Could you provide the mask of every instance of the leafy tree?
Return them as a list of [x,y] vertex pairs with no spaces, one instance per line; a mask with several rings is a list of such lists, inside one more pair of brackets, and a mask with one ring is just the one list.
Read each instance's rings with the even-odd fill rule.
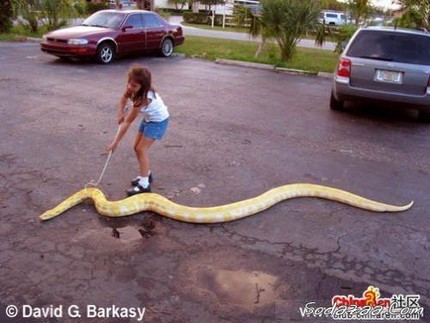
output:
[[138,0],[136,1],[137,7],[138,9],[154,11],[155,9],[155,0]]
[[86,0],[26,0],[28,1],[20,0],[12,0],[15,17],[19,17],[21,23],[29,28],[32,32],[36,32],[40,23],[46,21],[49,29],[54,29],[66,24],[67,23],[66,19],[76,17],[85,14],[86,10]]
[[369,1],[370,0],[349,0],[348,5],[356,24],[358,25],[368,17],[371,7]]
[[30,0],[26,1],[18,0],[13,0],[14,17],[19,17],[20,23],[26,27],[32,32],[37,32],[39,26],[40,12],[41,8],[40,7],[40,2],[36,0]]
[[321,9],[337,11],[344,11],[346,7],[345,3],[342,3],[336,0],[316,0],[318,1],[321,8]]
[[398,20],[398,24],[403,27],[418,28],[427,29],[425,30],[430,30],[430,0],[401,0],[400,3],[404,9],[404,13],[402,17]]
[[249,32],[252,37],[260,37],[260,44],[255,56],[257,56],[261,53],[267,40],[274,39],[278,45],[282,61],[288,61],[292,57],[295,51],[298,41],[308,33],[320,27],[318,20],[320,9],[318,2],[311,0],[261,0],[259,11],[253,12],[248,8],[244,8],[238,12],[237,22],[249,21]]
[[66,19],[71,18],[77,17],[84,10],[82,9],[85,5],[84,2],[79,0],[42,0],[41,4],[41,8],[43,16],[47,19],[49,28],[54,29],[66,24]]
[[358,29],[358,27],[354,25],[345,25],[340,28],[338,33],[336,37],[337,41],[335,52],[341,54],[344,49],[347,43]]
[[183,10],[184,6],[188,4],[188,0],[169,0],[169,2],[173,3],[175,5],[175,9],[178,10]]

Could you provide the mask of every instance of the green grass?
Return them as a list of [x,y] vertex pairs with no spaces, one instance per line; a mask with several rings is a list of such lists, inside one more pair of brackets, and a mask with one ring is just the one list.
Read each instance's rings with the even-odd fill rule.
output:
[[214,28],[211,27],[211,25],[199,24],[195,24],[184,22],[180,23],[185,26],[196,27],[194,28],[213,30],[219,31],[234,32],[238,32],[247,33],[249,29],[245,27],[227,26],[224,28],[221,27],[223,26],[214,26]]
[[14,25],[9,33],[0,33],[0,41],[25,41],[25,37],[30,37],[41,38],[44,34],[48,32],[48,30],[46,26],[41,26],[39,27],[37,32],[36,33],[32,33],[29,29],[21,25]]
[[25,41],[27,39],[23,36],[11,33],[0,33],[0,41],[17,42],[21,41]]
[[[236,32],[249,33],[249,28],[241,26],[226,26],[224,29],[220,26],[214,26],[214,28],[213,29],[210,25],[200,24],[196,24],[184,22],[180,23],[185,26],[195,27],[195,28],[219,31]],[[326,37],[326,41],[329,42],[337,42],[337,39],[336,35],[332,34],[327,34]],[[309,33],[303,38],[314,40],[316,38],[314,33]]]
[[186,36],[185,43],[175,48],[176,52],[185,54],[190,57],[196,57],[210,60],[214,60],[218,58],[262,63],[275,65],[279,67],[284,67],[305,70],[315,72],[333,72],[338,60],[338,54],[334,53],[330,51],[315,49],[297,48],[296,52],[290,62],[285,62],[281,61],[277,45],[273,44],[268,44],[266,49],[260,57],[256,59],[254,55],[258,47],[258,43],[249,41],[244,41],[220,39],[209,38],[193,36]]

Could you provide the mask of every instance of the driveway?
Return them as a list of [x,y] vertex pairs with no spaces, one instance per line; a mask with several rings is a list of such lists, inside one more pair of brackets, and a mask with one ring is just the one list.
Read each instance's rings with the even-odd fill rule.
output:
[[[381,110],[375,107],[350,107],[346,114],[329,111],[330,81],[322,78],[286,75],[272,72],[220,65],[195,59],[146,57],[127,58],[108,66],[85,63],[67,63],[41,53],[37,43],[0,43],[0,194],[1,198],[0,213],[0,320],[6,323],[5,306],[16,305],[20,313],[12,322],[21,322],[24,304],[33,308],[65,308],[61,318],[34,319],[35,322],[78,322],[65,311],[72,305],[84,310],[88,305],[145,308],[145,322],[284,322],[295,321],[316,322],[315,318],[302,319],[298,309],[311,301],[327,306],[335,294],[360,296],[370,284],[378,287],[383,298],[395,294],[419,294],[428,321],[430,294],[429,267],[430,198],[428,194],[430,179],[430,127],[418,122],[413,112]],[[115,108],[124,88],[127,68],[134,63],[146,64],[153,73],[154,85],[170,109],[172,121],[166,138],[154,146],[151,155],[154,177],[153,190],[179,203],[191,206],[214,206],[253,197],[274,187],[290,183],[307,182],[332,186],[384,202],[401,205],[414,199],[415,207],[403,214],[377,214],[333,202],[309,198],[294,199],[280,203],[265,212],[234,222],[212,225],[195,225],[178,222],[148,212],[120,219],[109,219],[98,215],[91,203],[85,203],[48,222],[39,223],[38,216],[84,186],[90,179],[97,179],[105,161],[104,149],[116,133]],[[136,175],[137,165],[132,149],[136,123],[113,156],[101,185],[109,199],[123,199],[131,179]],[[106,316],[82,320],[86,322],[137,322]]]

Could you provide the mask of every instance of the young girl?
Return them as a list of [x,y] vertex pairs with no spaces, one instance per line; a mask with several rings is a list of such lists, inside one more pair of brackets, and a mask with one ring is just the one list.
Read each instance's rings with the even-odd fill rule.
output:
[[[161,140],[166,132],[169,120],[169,113],[167,107],[151,85],[151,72],[146,68],[139,65],[135,65],[130,68],[128,72],[128,80],[126,90],[123,96],[120,100],[118,111],[118,122],[120,126],[119,130],[112,143],[108,146],[107,151],[114,152],[120,141],[126,133],[130,125],[136,118],[140,111],[143,113],[143,118],[140,124],[139,130],[134,143],[134,148],[140,167],[140,174],[132,182],[132,188],[127,191],[128,196],[136,194],[150,192],[150,183],[152,180],[148,156],[148,150],[156,140]],[[126,116],[125,109],[128,99],[132,100],[133,106]]]

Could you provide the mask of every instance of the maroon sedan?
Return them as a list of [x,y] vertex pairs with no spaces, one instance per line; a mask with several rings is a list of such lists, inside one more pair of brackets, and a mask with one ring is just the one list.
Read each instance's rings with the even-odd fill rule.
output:
[[104,10],[95,13],[88,18],[79,26],[66,28],[50,32],[44,35],[40,48],[43,52],[63,58],[72,58],[95,57],[100,63],[105,64],[112,62],[115,57],[145,52],[160,52],[165,58],[172,54],[174,46],[177,46],[185,42],[181,26],[171,25],[154,12],[139,10],[128,10],[124,11],[110,10]]

